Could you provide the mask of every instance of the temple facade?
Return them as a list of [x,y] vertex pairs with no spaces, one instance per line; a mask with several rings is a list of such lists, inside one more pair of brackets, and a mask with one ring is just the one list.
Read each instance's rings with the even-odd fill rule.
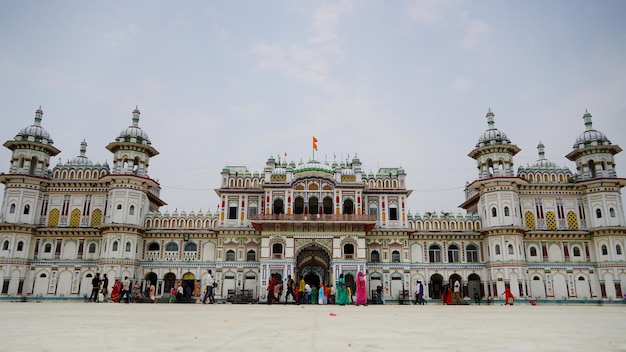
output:
[[370,296],[377,286],[382,286],[386,301],[400,301],[412,296],[418,280],[424,283],[427,298],[438,299],[445,285],[460,279],[464,297],[500,298],[507,286],[517,298],[592,301],[621,299],[626,281],[626,223],[621,195],[626,179],[616,176],[614,156],[622,149],[593,127],[590,113],[583,114],[585,130],[577,137],[567,158],[576,165],[573,171],[545,158],[545,145],[538,143],[538,159],[532,166],[515,168],[514,156],[521,150],[496,128],[492,111],[487,112],[487,126],[469,155],[478,164],[475,180],[465,186],[464,214],[438,213],[413,214],[405,207],[411,192],[406,185],[406,171],[400,167],[382,167],[375,173],[364,173],[360,158],[329,162],[310,161],[297,163],[268,158],[262,172],[250,172],[245,165],[226,165],[221,172],[221,185],[215,185],[220,204],[217,212],[161,212],[160,184],[149,173],[150,159],[160,154],[139,125],[140,110],[132,111],[132,123],[105,147],[113,154],[112,165],[92,162],[87,156],[87,142],[81,142],[79,154],[72,160],[51,166],[51,158],[60,153],[48,132],[42,126],[43,110],[37,109],[34,123],[24,128],[3,145],[13,153],[7,170],[0,178],[5,187],[0,215],[0,276],[3,280],[0,298],[37,297],[83,297],[91,292],[91,280],[96,273],[106,273],[111,281],[128,276],[143,289],[154,283],[157,297],[167,297],[176,283],[192,289],[196,297],[209,268],[217,281],[216,299],[227,301],[266,301],[266,287],[271,274],[284,281],[289,276],[314,284],[335,282],[342,273],[348,285],[353,285],[358,271],[365,272]]

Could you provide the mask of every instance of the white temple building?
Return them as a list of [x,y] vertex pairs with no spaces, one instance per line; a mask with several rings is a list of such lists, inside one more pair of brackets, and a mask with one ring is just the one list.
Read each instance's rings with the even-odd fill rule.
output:
[[375,173],[365,173],[358,157],[342,162],[289,162],[268,158],[262,173],[250,172],[245,165],[226,165],[221,172],[221,184],[213,186],[221,201],[217,213],[162,213],[159,209],[167,203],[160,198],[160,184],[149,172],[150,158],[159,156],[147,133],[139,127],[140,110],[132,111],[132,124],[105,146],[112,154],[112,165],[95,163],[87,157],[87,143],[80,143],[80,153],[71,161],[51,166],[51,158],[60,153],[42,124],[43,110],[36,110],[34,123],[19,131],[3,145],[13,152],[9,168],[0,178],[5,187],[0,215],[0,276],[3,281],[0,299],[39,297],[82,299],[91,292],[91,278],[98,272],[107,274],[111,282],[127,276],[143,287],[154,283],[158,297],[166,298],[176,282],[192,287],[196,296],[209,268],[218,282],[217,300],[265,301],[265,289],[271,274],[286,280],[288,275],[317,285],[320,281],[334,283],[341,273],[351,286],[359,270],[366,274],[369,295],[380,284],[388,303],[413,296],[418,279],[424,283],[427,298],[440,299],[443,285],[457,279],[462,282],[463,296],[500,297],[507,286],[518,299],[591,301],[620,299],[626,282],[626,226],[621,191],[626,179],[616,176],[614,156],[622,149],[592,127],[592,115],[584,113],[585,128],[566,157],[575,164],[575,171],[546,159],[543,144],[538,143],[538,159],[532,166],[515,168],[514,157],[521,149],[495,127],[493,112],[487,112],[487,130],[477,127],[478,142],[468,155],[477,163],[477,178],[465,187],[464,215],[443,213],[410,214],[405,205],[412,191],[406,188],[406,171],[400,167],[381,168]]

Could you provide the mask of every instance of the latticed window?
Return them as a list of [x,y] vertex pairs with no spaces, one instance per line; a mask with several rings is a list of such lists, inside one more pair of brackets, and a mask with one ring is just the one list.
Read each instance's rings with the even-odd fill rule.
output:
[[570,211],[567,213],[567,217],[568,229],[571,230],[578,230],[578,222],[576,214],[572,211]]
[[555,213],[551,211],[548,211],[546,214],[546,225],[548,230],[557,230],[557,223]]
[[250,250],[247,252],[246,259],[248,261],[256,261],[256,252],[254,250]]
[[78,227],[80,224],[80,220],[81,214],[80,210],[76,208],[77,209],[72,210],[70,218],[70,227]]
[[531,229],[535,229],[536,228],[534,215],[533,214],[531,211],[527,211],[524,216],[525,220],[525,224],[527,228]]
[[380,262],[380,254],[377,250],[373,250],[371,253],[370,258],[371,262],[376,263]]
[[459,247],[456,245],[453,244],[448,247],[448,261],[451,262],[460,262]]
[[431,245],[429,248],[429,262],[433,263],[436,262],[440,262],[442,261],[441,256],[441,249],[439,246],[435,245]]

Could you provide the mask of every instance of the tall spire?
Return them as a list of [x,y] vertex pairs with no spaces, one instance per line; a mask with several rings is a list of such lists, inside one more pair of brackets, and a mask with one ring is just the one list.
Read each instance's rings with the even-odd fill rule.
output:
[[140,116],[140,112],[137,105],[134,111],[133,112],[133,116],[132,120],[133,124],[134,127],[138,127],[138,124]]
[[86,152],[87,144],[85,139],[81,142],[80,147],[80,155],[81,157],[85,157],[86,156]]
[[586,109],[584,116],[583,114],[584,123],[586,127],[586,130],[592,130],[592,116]]
[[488,129],[495,129],[494,114],[490,108],[489,108],[488,112],[486,115],[486,116],[488,123]]
[[537,147],[538,151],[539,159],[541,160],[545,159],[545,147],[544,145],[540,140],[539,143]]
[[35,125],[40,126],[40,125],[42,118],[43,112],[41,108],[41,106],[38,106],[40,107],[36,110],[35,117]]

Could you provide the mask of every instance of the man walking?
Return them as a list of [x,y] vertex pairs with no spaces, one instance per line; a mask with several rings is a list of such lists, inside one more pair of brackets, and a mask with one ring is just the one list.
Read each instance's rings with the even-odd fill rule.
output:
[[462,301],[460,295],[460,284],[459,280],[455,280],[454,284],[453,285],[454,289],[453,290],[453,304],[462,304]]
[[212,272],[209,268],[208,273],[208,274],[205,280],[205,286],[206,290],[205,295],[203,299],[203,303],[206,304],[207,299],[209,300],[209,304],[211,304],[215,303],[214,292],[214,285],[215,281],[212,277]]
[[120,298],[120,303],[126,296],[126,303],[129,303],[130,301],[130,281],[128,278],[128,276],[125,276],[123,281],[122,282],[122,290]]
[[416,298],[414,302],[414,304],[424,305],[423,293],[424,289],[422,282],[418,280],[417,282],[417,286],[415,294]]
[[89,302],[91,302],[93,298],[93,302],[97,302],[100,286],[100,274],[96,273],[95,277],[92,280],[92,291],[89,300]]

